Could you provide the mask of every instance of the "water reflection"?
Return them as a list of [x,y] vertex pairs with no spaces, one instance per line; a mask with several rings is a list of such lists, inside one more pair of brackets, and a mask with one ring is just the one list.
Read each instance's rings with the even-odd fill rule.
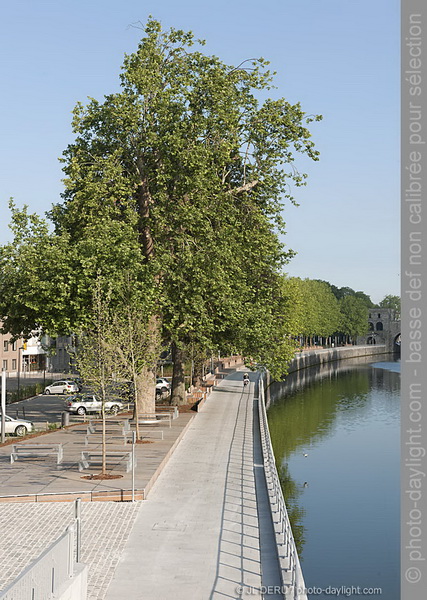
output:
[[307,585],[326,587],[339,581],[346,585],[379,585],[388,599],[398,598],[399,535],[398,531],[399,477],[399,407],[400,379],[395,363],[370,363],[368,358],[331,363],[323,369],[305,370],[290,375],[285,382],[271,384],[268,413],[269,425],[280,477]]

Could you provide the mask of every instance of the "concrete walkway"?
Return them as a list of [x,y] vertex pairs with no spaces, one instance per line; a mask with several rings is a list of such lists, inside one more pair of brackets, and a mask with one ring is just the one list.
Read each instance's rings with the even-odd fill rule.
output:
[[[254,457],[258,456],[259,439],[253,435],[254,393],[254,374],[250,386],[243,388],[242,373],[237,372],[228,376],[211,394],[201,412],[189,427],[183,439],[154,486],[148,498],[141,506],[106,595],[106,600],[189,600],[213,600],[263,597],[261,589],[266,583],[262,575],[263,555],[270,558],[269,566],[275,562],[276,547],[272,537],[263,535],[262,524],[269,509],[265,504],[267,498],[255,488],[255,474],[261,465],[254,464]],[[269,567],[268,585],[280,585],[279,574]]]

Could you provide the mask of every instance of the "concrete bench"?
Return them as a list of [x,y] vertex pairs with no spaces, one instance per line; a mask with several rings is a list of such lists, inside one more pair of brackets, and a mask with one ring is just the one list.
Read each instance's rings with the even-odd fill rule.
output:
[[[120,427],[124,429],[125,431],[129,431],[130,430],[129,419],[111,419],[107,418],[105,422],[107,427]],[[102,428],[102,422],[100,422],[96,424],[99,424]]]
[[[117,433],[117,435],[106,435],[106,444],[126,445],[132,442],[132,431],[127,432],[123,432],[123,434]],[[140,437],[141,440],[145,438],[153,437],[156,439],[164,440],[164,430],[150,430],[146,431],[139,429]],[[94,433],[96,434],[85,435],[85,446],[89,446],[91,443],[100,445],[102,442],[102,438],[100,433]]]
[[12,465],[18,458],[34,458],[50,456],[51,455],[56,456],[57,464],[61,464],[63,457],[63,453],[62,444],[27,444],[23,445],[12,445],[12,452],[10,456],[10,461]]
[[[121,435],[120,432],[116,432],[113,434],[107,434],[105,439],[106,443],[115,444],[119,444],[126,445],[131,438],[131,432],[123,432]],[[85,436],[85,446],[87,446],[91,443],[96,444],[102,444],[102,432],[96,432]]]
[[[105,426],[106,424],[105,430],[107,434],[112,433],[125,433],[130,432],[130,427],[129,420],[125,419],[127,420],[121,421],[116,421],[112,422],[107,420]],[[92,434],[98,433],[102,433],[102,422],[96,422],[90,421],[87,427],[87,435]]]
[[161,414],[165,413],[166,414],[170,414],[172,419],[176,419],[179,415],[179,411],[177,406],[156,406],[156,414]]
[[[132,452],[106,452],[106,464],[112,467],[116,467],[123,464],[127,473],[132,469]],[[82,451],[82,457],[79,463],[79,472],[89,468],[92,466],[102,466],[103,460],[101,451]],[[135,467],[136,465],[136,456],[135,458]]]
[[[142,426],[153,425],[161,425],[166,421],[171,428],[172,416],[170,413],[148,413],[144,414],[138,414],[138,424]],[[131,426],[135,426],[135,420],[130,421]]]

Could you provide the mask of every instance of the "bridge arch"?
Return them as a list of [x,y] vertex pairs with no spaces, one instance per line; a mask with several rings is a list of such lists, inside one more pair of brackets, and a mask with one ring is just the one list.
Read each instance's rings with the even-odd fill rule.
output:
[[401,334],[400,332],[394,337],[393,342],[393,351],[396,352],[400,353],[401,347]]

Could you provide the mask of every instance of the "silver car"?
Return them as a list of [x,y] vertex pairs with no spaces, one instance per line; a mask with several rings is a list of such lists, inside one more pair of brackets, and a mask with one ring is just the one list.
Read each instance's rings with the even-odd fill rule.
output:
[[170,382],[166,379],[162,377],[160,377],[156,379],[156,394],[162,394],[170,391],[171,386]]
[[59,380],[46,387],[43,393],[47,395],[52,394],[67,394],[74,393],[79,391],[79,387],[74,381],[70,380]]
[[[23,436],[30,432],[34,431],[34,423],[23,420],[15,419],[5,414],[5,434],[13,434],[19,436]],[[0,422],[0,432],[1,430],[1,420]]]
[[[87,413],[100,413],[102,409],[102,401],[95,394],[77,394],[66,399],[66,411],[80,415],[84,415]],[[123,407],[123,403],[120,399],[115,398],[106,400],[105,407],[106,412],[113,414],[117,414]]]

